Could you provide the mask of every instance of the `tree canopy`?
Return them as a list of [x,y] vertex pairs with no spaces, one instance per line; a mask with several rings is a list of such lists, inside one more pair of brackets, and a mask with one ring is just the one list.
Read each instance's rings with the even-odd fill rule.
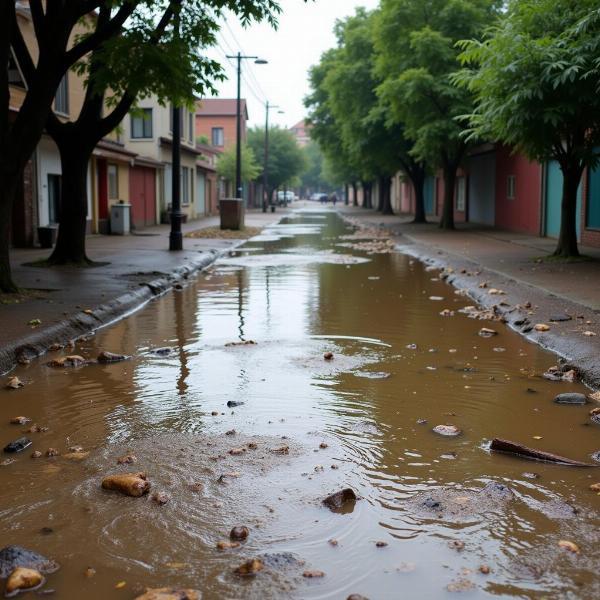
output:
[[[243,144],[241,150],[241,178],[244,183],[254,180],[260,172],[260,167],[253,150],[248,144]],[[232,146],[220,155],[217,162],[217,171],[219,176],[224,178],[231,183],[235,182],[236,178],[236,168],[237,160],[236,147]]]
[[[274,126],[269,128],[269,145],[268,174],[269,188],[268,193],[285,185],[292,187],[292,183],[303,173],[306,167],[306,159],[293,134],[289,130]],[[256,127],[249,130],[248,135],[248,143],[257,158],[258,169],[255,178],[262,179],[264,172],[264,165],[265,131],[264,127]]]
[[576,217],[577,190],[584,168],[598,165],[600,138],[600,71],[598,59],[600,47],[600,14],[593,0],[570,1],[566,0],[514,0],[509,4],[507,13],[497,26],[487,28],[485,39],[463,41],[461,57],[466,68],[454,76],[454,81],[475,95],[476,103],[464,121],[468,124],[471,138],[498,140],[516,149],[531,159],[542,161],[557,159],[564,177],[561,229],[555,254],[565,256],[577,255]]

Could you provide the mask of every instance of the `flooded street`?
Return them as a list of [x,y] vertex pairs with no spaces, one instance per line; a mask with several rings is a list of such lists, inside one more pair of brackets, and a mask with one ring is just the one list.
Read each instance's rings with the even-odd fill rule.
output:
[[[461,589],[468,598],[600,598],[599,496],[588,487],[600,480],[597,470],[528,461],[488,451],[492,438],[503,438],[588,463],[600,446],[600,426],[591,422],[588,406],[558,405],[552,399],[562,392],[589,392],[581,384],[549,381],[540,377],[558,359],[497,322],[479,321],[457,311],[473,303],[439,278],[439,273],[401,253],[370,254],[353,246],[352,229],[333,212],[297,211],[225,257],[193,281],[67,351],[53,353],[13,372],[27,385],[19,390],[0,390],[0,428],[2,445],[25,435],[34,443],[20,454],[3,454],[0,469],[0,534],[3,546],[17,543],[58,561],[62,567],[45,584],[58,598],[129,599],[151,587],[177,586],[201,590],[203,599],[273,598],[342,599],[357,593],[372,599],[441,598]],[[107,474],[146,472],[151,494],[133,499],[100,488]],[[95,358],[102,349],[133,356],[131,360],[109,365],[94,364],[72,369],[52,369],[43,363],[67,353]],[[326,496],[343,488],[352,488],[360,500],[336,514],[321,504]],[[248,526],[249,536],[238,548],[216,549],[234,526]],[[256,577],[241,578],[233,569],[255,556],[265,564]],[[455,425],[462,433],[448,438],[431,431],[436,425]],[[484,339],[477,334],[482,327],[492,327],[499,335]],[[576,543],[579,553],[558,546],[561,539]],[[22,414],[32,422],[15,426],[9,420]],[[136,457],[133,464],[116,464],[126,454]],[[163,505],[151,498],[154,492],[165,495]],[[27,432],[34,423],[48,431]],[[74,445],[84,450],[64,457]],[[61,454],[46,457],[49,447]]]

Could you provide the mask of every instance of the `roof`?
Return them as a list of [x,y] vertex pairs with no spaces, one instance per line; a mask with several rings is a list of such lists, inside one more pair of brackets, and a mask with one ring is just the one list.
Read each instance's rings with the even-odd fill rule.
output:
[[[196,102],[196,115],[203,116],[231,116],[235,117],[237,114],[237,99],[213,98],[205,98]],[[247,121],[249,117],[246,99],[241,99],[241,108],[242,114],[245,114],[245,118]]]
[[301,120],[290,128],[290,130],[297,129],[308,129],[309,127],[305,120]]

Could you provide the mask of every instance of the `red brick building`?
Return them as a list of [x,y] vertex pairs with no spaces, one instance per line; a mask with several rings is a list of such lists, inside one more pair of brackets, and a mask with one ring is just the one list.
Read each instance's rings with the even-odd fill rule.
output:
[[[222,151],[236,145],[237,109],[237,99],[216,99],[204,99],[196,101],[196,125],[195,129],[197,142],[199,138]],[[242,141],[247,140],[247,129],[248,113],[246,99],[241,99],[242,128]]]

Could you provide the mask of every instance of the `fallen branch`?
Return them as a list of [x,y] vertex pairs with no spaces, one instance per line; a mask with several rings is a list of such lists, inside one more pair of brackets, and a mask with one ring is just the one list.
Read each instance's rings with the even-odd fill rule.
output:
[[490,449],[494,451],[510,454],[526,459],[578,467],[596,467],[600,465],[582,462],[539,450],[530,448],[517,443],[506,440],[496,438],[491,441]]

